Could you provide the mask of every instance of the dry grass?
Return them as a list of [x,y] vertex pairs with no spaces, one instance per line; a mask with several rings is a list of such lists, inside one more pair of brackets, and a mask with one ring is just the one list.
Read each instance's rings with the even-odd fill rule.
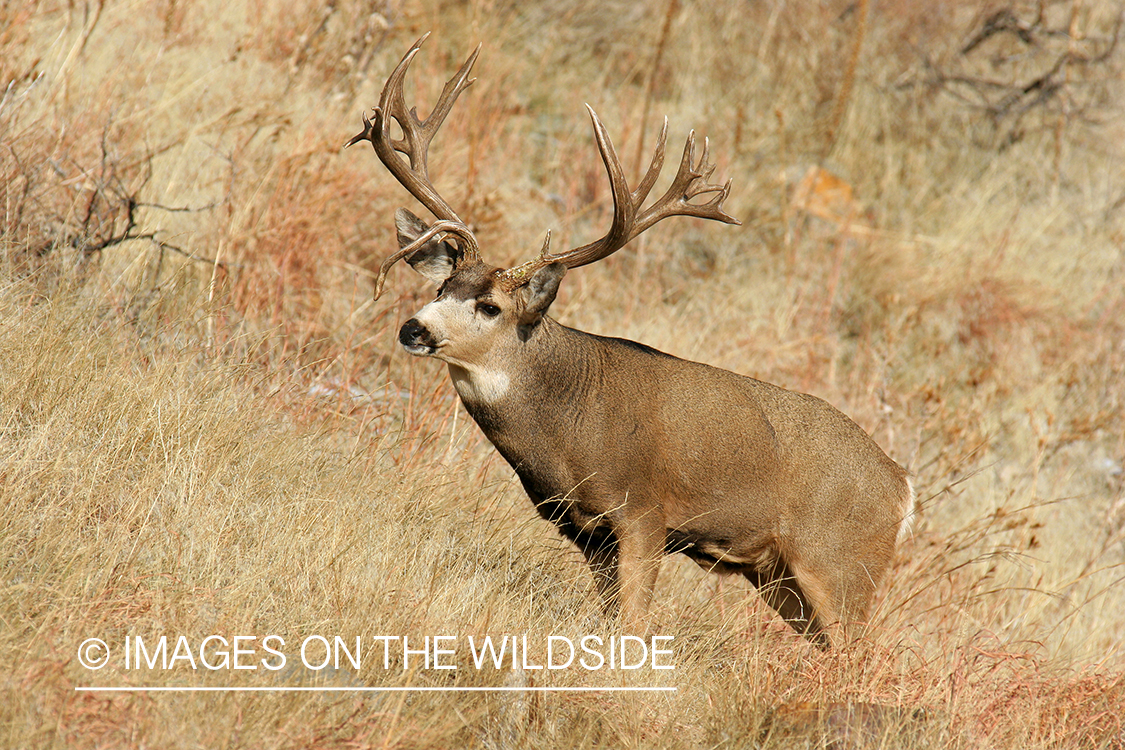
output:
[[[1125,165],[1118,7],[1105,3],[1007,3],[774,3],[484,2],[162,2],[0,3],[0,565],[0,744],[10,747],[902,747],[1125,748]],[[363,148],[340,152],[380,82],[415,37],[435,31],[411,75],[422,111],[476,40],[485,40],[477,78],[434,145],[431,165],[441,189],[475,226],[485,252],[497,264],[527,257],[550,226],[559,245],[587,241],[607,220],[608,195],[580,103],[598,108],[627,162],[644,150],[666,112],[676,141],[696,126],[735,185],[728,207],[743,228],[669,222],[611,260],[569,275],[552,314],[571,326],[621,336],[826,397],[852,416],[917,477],[925,513],[901,553],[867,639],[826,656],[790,635],[745,586],[707,576],[685,560],[666,561],[657,594],[655,631],[675,636],[675,673],[473,669],[463,648],[454,672],[365,659],[360,670],[301,668],[292,647],[307,636],[452,635],[608,635],[581,559],[542,521],[456,401],[442,367],[410,359],[394,344],[397,327],[431,293],[417,277],[396,269],[384,300],[370,303],[372,271],[393,244],[392,209],[408,200]],[[284,671],[86,669],[75,658],[84,638],[262,636],[281,634],[291,656]],[[85,693],[85,686],[677,686],[677,693]]]

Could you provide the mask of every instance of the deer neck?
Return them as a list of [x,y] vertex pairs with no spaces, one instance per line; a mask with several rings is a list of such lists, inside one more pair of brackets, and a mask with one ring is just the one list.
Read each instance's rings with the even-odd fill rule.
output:
[[514,342],[510,347],[479,363],[448,363],[451,379],[467,410],[488,433],[509,423],[536,424],[546,419],[569,418],[574,411],[579,410],[596,377],[597,359],[579,340],[586,335],[545,318],[527,340]]

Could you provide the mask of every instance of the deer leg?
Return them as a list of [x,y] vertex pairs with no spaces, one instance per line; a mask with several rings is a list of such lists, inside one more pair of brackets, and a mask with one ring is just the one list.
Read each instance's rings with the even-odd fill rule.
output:
[[822,649],[827,649],[830,644],[821,624],[807,595],[803,590],[785,562],[779,558],[771,565],[757,569],[746,565],[742,570],[743,574],[755,587],[768,604],[797,632],[803,635]]
[[666,542],[667,533],[662,520],[654,513],[649,513],[639,518],[627,521],[619,535],[618,577],[620,590],[619,599],[624,627],[636,632],[642,632],[646,629],[645,620],[652,598]]

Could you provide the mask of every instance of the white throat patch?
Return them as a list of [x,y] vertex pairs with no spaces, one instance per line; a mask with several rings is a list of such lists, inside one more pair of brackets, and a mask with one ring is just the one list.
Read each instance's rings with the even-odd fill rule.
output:
[[469,368],[450,364],[450,370],[451,378],[458,393],[464,401],[473,403],[488,404],[498,401],[507,393],[510,385],[510,379],[507,373],[499,370],[476,367]]

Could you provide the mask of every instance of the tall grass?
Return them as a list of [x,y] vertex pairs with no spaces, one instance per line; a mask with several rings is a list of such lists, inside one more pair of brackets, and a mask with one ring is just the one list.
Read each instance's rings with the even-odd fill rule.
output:
[[[12,747],[1122,747],[1125,742],[1125,283],[1120,13],[1113,3],[700,3],[300,2],[41,3],[0,6],[0,561],[0,744]],[[569,275],[551,314],[572,327],[616,335],[824,397],[848,413],[916,476],[924,512],[899,555],[865,638],[825,655],[793,636],[748,587],[671,558],[663,563],[652,628],[674,637],[675,671],[474,669],[462,647],[450,672],[365,657],[360,668],[305,669],[291,654],[306,636],[474,636],[611,636],[581,557],[535,514],[510,470],[484,441],[435,363],[411,359],[395,345],[397,327],[433,293],[419,278],[397,268],[378,304],[369,301],[374,269],[394,245],[393,208],[413,203],[363,148],[340,150],[404,49],[426,29],[435,32],[412,68],[408,92],[423,113],[476,41],[486,43],[471,87],[435,142],[430,164],[440,191],[474,225],[487,259],[498,265],[528,258],[550,227],[558,245],[587,242],[609,222],[609,195],[581,104],[595,106],[623,155],[646,154],[663,113],[677,142],[693,127],[710,138],[719,173],[735,179],[728,208],[742,228],[667,221],[612,258]],[[291,657],[283,670],[85,670],[76,658],[83,640],[284,636]],[[85,693],[75,686],[677,687],[677,692]]]

